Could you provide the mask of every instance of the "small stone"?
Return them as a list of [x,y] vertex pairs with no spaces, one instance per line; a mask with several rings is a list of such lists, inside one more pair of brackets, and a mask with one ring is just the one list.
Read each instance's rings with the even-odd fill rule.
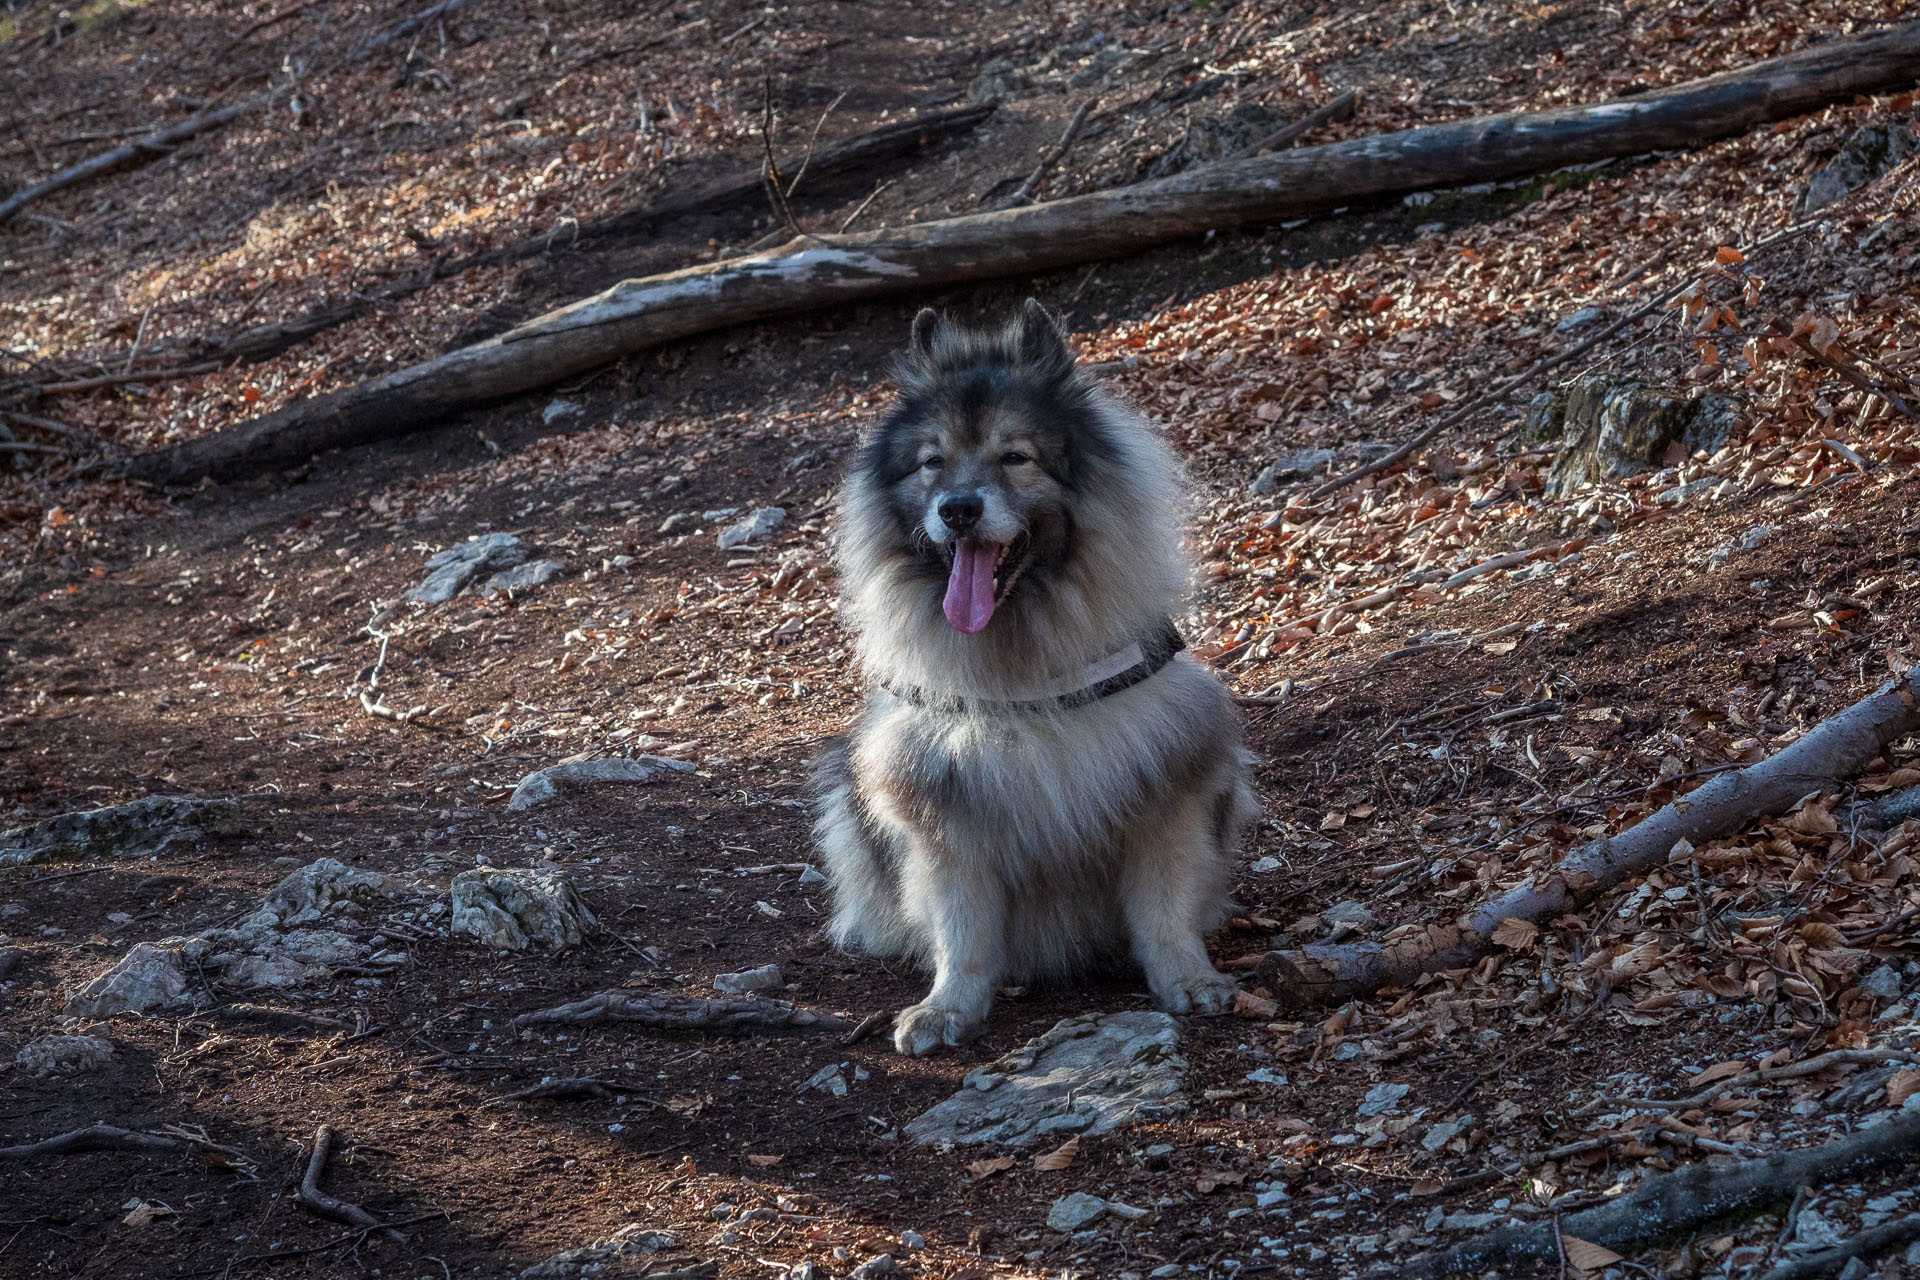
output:
[[1276,459],[1261,470],[1249,487],[1249,491],[1258,496],[1265,496],[1274,492],[1283,484],[1312,477],[1324,469],[1337,456],[1331,448],[1311,448],[1297,451]]
[[713,984],[716,990],[729,994],[746,994],[754,992],[780,989],[785,985],[783,976],[777,964],[769,964],[750,970],[716,975]]
[[1366,906],[1355,900],[1346,900],[1320,913],[1322,920],[1329,926],[1347,925],[1357,930],[1364,930],[1375,924],[1377,918]]
[[1288,1084],[1288,1078],[1285,1072],[1268,1067],[1263,1067],[1247,1073],[1244,1079],[1256,1083],[1283,1086]]
[[95,1072],[107,1066],[112,1059],[112,1044],[104,1038],[84,1035],[49,1035],[29,1043],[16,1054],[14,1062],[23,1074],[32,1079],[65,1078]]
[[1436,1152],[1470,1128],[1472,1123],[1471,1118],[1464,1117],[1456,1120],[1437,1124],[1430,1127],[1420,1140],[1421,1146],[1430,1152]]
[[451,932],[471,936],[496,949],[558,951],[578,946],[599,930],[597,921],[569,878],[560,872],[519,869],[479,869],[458,873],[451,882]]
[[1256,1207],[1263,1209],[1271,1209],[1291,1199],[1289,1193],[1284,1186],[1274,1186],[1256,1195]]
[[764,539],[783,525],[787,517],[786,509],[775,507],[754,509],[747,517],[721,531],[718,537],[718,546],[724,550]]
[[688,762],[650,755],[631,758],[618,757],[568,761],[530,773],[521,779],[508,803],[509,811],[526,810],[554,799],[562,787],[596,784],[657,782],[676,772],[685,773],[694,771],[695,766]]
[[513,535],[502,532],[491,532],[454,545],[436,554],[427,561],[428,577],[408,593],[409,599],[434,605],[448,600],[483,573],[493,573],[520,564],[528,558],[529,552]]
[[28,954],[22,947],[0,947],[0,980],[4,980],[26,961]]
[[125,1012],[139,1012],[188,1004],[189,981],[179,965],[179,950],[142,942],[132,947],[120,961],[99,975],[65,1002],[64,1015],[100,1020]]
[[797,883],[804,886],[830,883],[829,878],[812,865],[808,865],[799,875]]
[[646,1228],[639,1224],[631,1224],[590,1245],[558,1253],[521,1271],[518,1280],[566,1280],[610,1274],[620,1259],[651,1255],[676,1248],[678,1243],[672,1235]]
[[1794,1223],[1793,1238],[1788,1248],[1799,1251],[1825,1248],[1839,1243],[1846,1238],[1847,1230],[1843,1225],[1828,1217],[1812,1206],[1807,1206],[1801,1210]]
[[1073,1232],[1088,1226],[1106,1212],[1107,1206],[1104,1200],[1085,1192],[1074,1192],[1057,1200],[1050,1209],[1046,1221],[1048,1226],[1058,1231]]
[[1559,321],[1555,327],[1557,331],[1567,332],[1598,319],[1605,314],[1601,308],[1590,306],[1580,308]]
[[577,403],[561,399],[555,399],[547,404],[542,411],[543,425],[549,425],[559,418],[579,415],[583,408]]
[[658,528],[657,532],[663,535],[675,534],[691,528],[697,524],[696,517],[691,513],[682,512],[672,514],[665,518]]
[[1257,874],[1267,874],[1281,869],[1286,865],[1278,859],[1270,856],[1263,856],[1249,865],[1249,872]]
[[1859,991],[1878,1000],[1891,1001],[1902,995],[1903,983],[1901,973],[1890,964],[1883,964],[1860,981]]
[[927,1249],[927,1243],[924,1237],[920,1233],[910,1230],[903,1230],[900,1234],[901,1245],[909,1251],[920,1251]]
[[487,579],[481,589],[483,593],[495,592],[510,593],[542,585],[564,572],[565,568],[563,562],[543,559],[528,562],[496,574]]
[[1855,1256],[1848,1259],[1847,1263],[1836,1276],[1836,1280],[1865,1280],[1870,1273],[1870,1269],[1865,1261],[1859,1256]]
[[891,1254],[882,1253],[853,1269],[849,1274],[851,1280],[894,1280],[907,1274],[895,1260]]
[[1800,218],[1824,208],[1870,182],[1920,148],[1920,140],[1910,129],[1898,124],[1863,126],[1851,136],[1836,156],[1811,177],[1796,206],[1795,217]]
[[846,1097],[848,1092],[848,1085],[839,1064],[830,1064],[817,1072],[805,1082],[803,1088],[816,1090],[837,1097]]
[[1401,1101],[1411,1091],[1408,1084],[1382,1082],[1371,1087],[1358,1109],[1361,1115],[1370,1117],[1395,1112]]
[[999,101],[1030,90],[1034,87],[1033,77],[1009,59],[1003,57],[990,60],[975,77],[969,89],[969,102],[975,105]]

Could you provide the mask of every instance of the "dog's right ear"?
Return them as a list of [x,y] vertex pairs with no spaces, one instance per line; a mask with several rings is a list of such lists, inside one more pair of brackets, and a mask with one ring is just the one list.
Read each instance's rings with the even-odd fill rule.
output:
[[929,367],[935,363],[934,352],[936,342],[946,326],[945,318],[933,308],[923,308],[912,321],[910,340],[910,351],[913,359]]

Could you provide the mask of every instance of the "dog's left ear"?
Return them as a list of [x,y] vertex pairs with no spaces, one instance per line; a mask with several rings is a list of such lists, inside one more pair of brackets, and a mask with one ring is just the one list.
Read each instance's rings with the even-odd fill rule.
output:
[[1018,328],[1017,351],[1022,364],[1038,372],[1054,377],[1064,377],[1072,370],[1073,360],[1057,322],[1036,299],[1028,298],[1024,305]]

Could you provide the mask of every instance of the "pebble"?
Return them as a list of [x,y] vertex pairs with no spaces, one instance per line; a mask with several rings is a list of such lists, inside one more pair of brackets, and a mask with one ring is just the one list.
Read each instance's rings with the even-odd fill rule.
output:
[[1086,1227],[1107,1212],[1107,1202],[1086,1192],[1074,1192],[1057,1200],[1050,1209],[1046,1221],[1048,1226],[1061,1232],[1074,1232]]
[[743,519],[721,531],[717,539],[719,547],[724,550],[764,539],[783,525],[788,517],[785,509],[776,507],[756,508]]
[[1362,1116],[1374,1116],[1395,1112],[1400,1102],[1410,1092],[1410,1085],[1384,1082],[1371,1086],[1358,1110]]
[[784,978],[777,964],[769,964],[751,970],[718,974],[714,979],[715,990],[730,994],[745,994],[753,992],[779,989],[785,987]]

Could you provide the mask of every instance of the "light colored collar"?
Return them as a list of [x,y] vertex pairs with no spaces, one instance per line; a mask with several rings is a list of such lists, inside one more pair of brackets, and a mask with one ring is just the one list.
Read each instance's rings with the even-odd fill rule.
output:
[[882,689],[921,708],[953,712],[1013,713],[1063,710],[1087,705],[1145,681],[1166,665],[1186,645],[1172,621],[1163,616],[1144,637],[1068,675],[1043,684],[1015,689],[1007,697],[993,699],[934,693],[915,687],[882,682]]

